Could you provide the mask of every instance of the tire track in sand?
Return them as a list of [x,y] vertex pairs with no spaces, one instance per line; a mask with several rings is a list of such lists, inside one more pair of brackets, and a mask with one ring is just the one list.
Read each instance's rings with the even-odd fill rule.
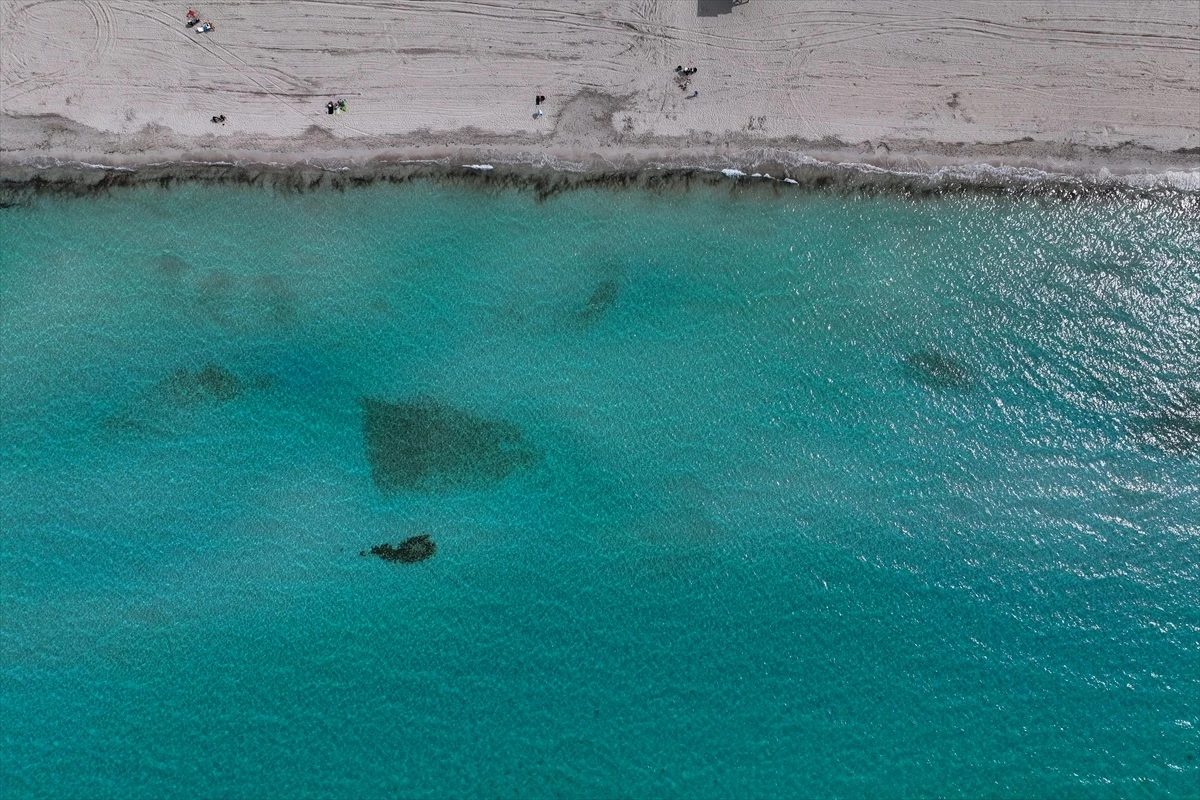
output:
[[[0,92],[5,100],[12,100],[87,72],[90,67],[105,57],[112,50],[116,26],[111,9],[105,0],[37,0],[17,8],[7,22],[5,37],[11,43],[19,41],[35,41],[42,40],[48,43],[56,39],[41,32],[38,26],[28,24],[28,18],[38,7],[63,3],[86,9],[95,27],[87,26],[95,33],[90,39],[91,46],[87,54],[79,58],[59,59],[64,63],[60,68],[38,74],[32,74],[10,83],[6,82],[0,83]],[[21,68],[29,68],[28,62],[22,60],[19,55],[14,55],[14,59]],[[75,47],[63,48],[77,51]],[[27,21],[22,25],[23,16]]]

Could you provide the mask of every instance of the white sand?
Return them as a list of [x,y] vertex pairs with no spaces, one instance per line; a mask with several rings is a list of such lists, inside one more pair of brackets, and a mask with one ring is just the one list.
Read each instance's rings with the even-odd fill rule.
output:
[[[202,35],[183,27],[185,7],[156,0],[0,0],[0,158],[12,164],[36,156],[116,163],[171,159],[363,160],[372,157],[457,159],[467,164],[501,158],[737,164],[802,155],[890,164],[999,163],[1071,169],[1193,169],[1200,165],[1200,0],[826,0],[750,0],[722,17],[697,17],[697,0],[251,0],[200,3],[196,8],[217,30]],[[686,92],[675,85],[675,65],[699,67]],[[330,117],[323,107],[330,98],[346,98],[350,112]],[[546,94],[545,116],[534,119],[534,95]],[[209,119],[222,112],[229,120],[221,127]]]

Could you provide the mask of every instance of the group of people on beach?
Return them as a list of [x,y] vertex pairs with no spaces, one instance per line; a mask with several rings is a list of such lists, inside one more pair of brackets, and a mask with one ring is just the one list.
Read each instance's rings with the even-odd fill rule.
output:
[[[685,69],[682,65],[677,65],[675,69],[677,85],[684,91],[686,91],[690,81],[690,77],[699,70],[694,66]],[[699,96],[698,90],[694,90],[692,94],[687,96],[688,100]]]
[[188,9],[184,25],[188,28],[195,28],[196,32],[201,33],[206,33],[215,29],[211,22],[202,22],[197,14],[194,10]]
[[[202,22],[196,11],[189,9],[186,14],[185,23],[187,28],[195,28],[198,33],[206,33],[215,29],[211,22]],[[685,92],[688,88],[690,77],[698,71],[695,66],[686,68],[679,64],[675,69],[677,85]],[[327,114],[332,115],[347,111],[347,105],[344,99],[326,102],[326,108]],[[535,118],[539,118],[544,115],[540,105],[546,101],[546,96],[537,93],[535,97]],[[212,123],[224,124],[226,120],[224,114],[212,116]],[[698,97],[699,91],[695,89],[688,99]]]

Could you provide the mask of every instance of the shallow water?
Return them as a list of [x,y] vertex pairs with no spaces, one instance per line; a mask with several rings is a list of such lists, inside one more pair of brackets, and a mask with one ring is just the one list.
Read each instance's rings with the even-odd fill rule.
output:
[[[415,185],[287,195],[254,188],[143,189],[0,210],[0,788],[5,797],[310,796],[1198,796],[1200,785],[1200,233],[1197,196],[867,198],[815,193],[575,191],[540,202],[530,193]],[[383,563],[360,550],[429,532],[437,555],[419,564]],[[373,446],[366,408],[408,409]]]

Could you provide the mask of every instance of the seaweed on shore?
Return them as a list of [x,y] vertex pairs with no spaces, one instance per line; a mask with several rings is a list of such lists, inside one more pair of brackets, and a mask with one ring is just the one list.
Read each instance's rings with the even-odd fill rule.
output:
[[[539,202],[573,191],[642,189],[654,192],[686,191],[698,186],[725,187],[738,196],[751,191],[790,195],[797,190],[853,196],[898,196],[912,199],[970,194],[1042,198],[1066,203],[1097,196],[1136,198],[1175,196],[1188,203],[1187,195],[1159,187],[1141,187],[1068,175],[1037,181],[1017,181],[993,174],[950,176],[941,173],[877,172],[830,164],[798,165],[771,161],[743,167],[775,178],[729,177],[716,168],[670,167],[637,167],[583,171],[544,169],[529,165],[506,164],[487,171],[460,166],[377,161],[365,166],[332,163],[330,168],[309,164],[220,164],[176,163],[117,169],[96,169],[81,165],[33,166],[0,165],[0,205],[13,208],[44,196],[79,197],[105,195],[128,188],[153,187],[165,190],[184,185],[245,185],[290,194],[333,190],[340,192],[382,184],[430,183],[489,190],[531,191]],[[833,141],[821,146],[846,147],[845,143]]]

